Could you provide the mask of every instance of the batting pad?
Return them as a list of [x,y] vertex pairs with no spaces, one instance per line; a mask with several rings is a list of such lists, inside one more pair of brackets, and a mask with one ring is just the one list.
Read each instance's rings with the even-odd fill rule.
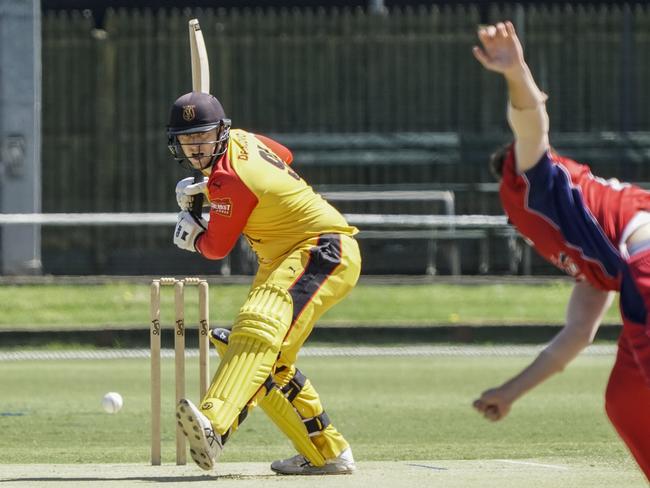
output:
[[274,388],[259,402],[259,406],[276,425],[291,441],[297,451],[301,454],[315,466],[323,466],[325,463],[325,459],[313,442],[309,434],[302,417],[298,413],[294,407],[278,388]]
[[[257,405],[260,400],[268,393],[274,385],[272,376],[269,376],[265,382],[264,387],[259,389],[257,392],[241,410],[237,417],[226,433],[222,434],[222,441],[224,444],[238,428],[247,417],[250,410]],[[221,360],[225,355],[229,340],[230,330],[221,328],[217,328],[212,330],[209,337],[210,340],[215,347]]]
[[[278,367],[273,378],[278,390],[289,403],[302,421],[310,441],[324,459],[333,459],[350,445],[331,423],[329,417],[324,410],[319,395],[309,380],[294,365]],[[295,448],[313,462],[301,449],[292,436]]]
[[[246,417],[248,411],[256,405],[260,406],[265,413],[290,440],[298,452],[304,456],[315,466],[322,466],[326,460],[313,443],[303,419],[284,392],[274,387],[259,390],[252,400],[244,407],[227,432],[229,439]],[[214,329],[210,335],[210,339],[222,359],[225,355],[228,345],[230,331],[223,329]]]
[[251,291],[246,302],[242,307],[228,339],[229,344],[217,371],[201,405],[201,410],[210,420],[214,429],[220,434],[227,432],[241,411],[258,391],[268,377],[277,359],[280,347],[292,320],[293,305],[292,299],[287,290],[274,285],[264,284]]

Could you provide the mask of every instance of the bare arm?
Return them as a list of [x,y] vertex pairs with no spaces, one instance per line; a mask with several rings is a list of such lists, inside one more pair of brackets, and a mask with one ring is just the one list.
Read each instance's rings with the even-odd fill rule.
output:
[[482,47],[474,46],[473,51],[475,57],[486,69],[502,74],[506,81],[509,95],[508,120],[515,137],[515,150],[517,169],[520,173],[532,168],[549,148],[548,129],[548,117],[545,106],[546,96],[538,87],[525,61],[522,46],[510,21],[480,28],[478,34]]
[[613,293],[598,290],[585,282],[580,282],[575,285],[567,308],[566,325],[554,338],[544,350],[521,372],[498,387],[487,390],[474,403],[474,407],[486,417],[491,420],[499,420],[508,414],[513,402],[554,374],[560,372],[587,346],[592,342],[603,316],[613,301]]

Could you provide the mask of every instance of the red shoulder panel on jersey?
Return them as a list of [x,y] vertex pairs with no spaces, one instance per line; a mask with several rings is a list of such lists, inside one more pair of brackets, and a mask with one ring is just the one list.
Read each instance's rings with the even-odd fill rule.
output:
[[209,259],[221,259],[228,255],[234,246],[242,232],[252,211],[258,203],[258,199],[253,193],[242,181],[233,169],[225,155],[216,163],[207,185],[211,202],[210,219],[207,231],[197,240],[196,249],[205,257]]
[[288,165],[292,164],[293,158],[293,154],[288,148],[274,140],[266,136],[256,134],[255,137],[261,141],[265,145]]

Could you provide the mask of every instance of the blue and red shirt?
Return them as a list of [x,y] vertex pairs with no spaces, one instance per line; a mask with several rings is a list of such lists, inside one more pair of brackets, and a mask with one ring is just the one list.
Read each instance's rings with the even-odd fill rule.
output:
[[650,210],[650,194],[637,186],[612,180],[605,180],[592,174],[589,167],[547,151],[536,165],[522,174],[517,174],[514,151],[511,147],[504,163],[502,181],[500,187],[500,197],[504,210],[512,224],[531,242],[542,257],[578,280],[585,280],[598,289],[609,291],[620,291],[626,268],[626,259],[620,251],[621,239],[627,225],[637,212]]

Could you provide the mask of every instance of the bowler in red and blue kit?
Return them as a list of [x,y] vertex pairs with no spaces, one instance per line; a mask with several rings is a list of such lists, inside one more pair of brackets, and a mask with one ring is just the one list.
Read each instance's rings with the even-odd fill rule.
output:
[[605,407],[608,416],[646,476],[650,481],[650,194],[636,186],[594,176],[588,166],[560,156],[552,150],[549,140],[549,119],[546,109],[547,96],[539,89],[525,60],[523,49],[512,23],[507,21],[478,28],[479,45],[473,48],[474,57],[488,70],[503,75],[508,89],[508,121],[514,135],[514,142],[500,149],[491,158],[491,169],[500,181],[500,197],[503,208],[510,221],[542,257],[574,278],[575,282],[566,310],[565,325],[531,363],[518,373],[498,386],[485,390],[473,403],[474,408],[489,420],[498,421],[507,416],[516,400],[563,369],[591,343],[616,291],[620,294],[620,311],[623,323],[616,360],[610,376],[605,396]]
[[593,287],[606,291],[618,291],[620,295],[620,312],[624,326],[618,342],[617,358],[611,373],[606,393],[606,412],[646,474],[650,472],[650,314],[650,246],[630,257],[625,244],[626,238],[640,225],[650,220],[650,194],[636,186],[614,180],[607,180],[594,176],[587,166],[547,151],[536,165],[522,174],[516,172],[514,150],[512,146],[505,155],[500,188],[500,197],[504,210],[512,224],[529,240],[541,256],[579,281],[587,280]]

